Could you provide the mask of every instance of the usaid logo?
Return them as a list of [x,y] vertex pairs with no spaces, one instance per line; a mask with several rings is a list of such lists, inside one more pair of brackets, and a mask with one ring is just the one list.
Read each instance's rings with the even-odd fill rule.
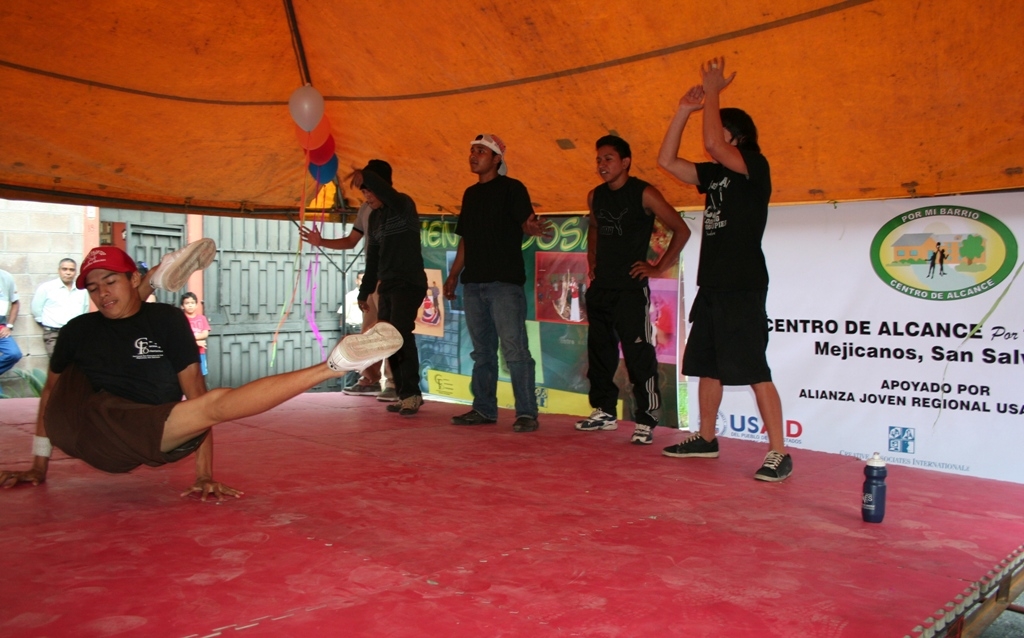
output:
[[916,436],[914,428],[894,427],[888,427],[889,432],[888,451],[909,454],[915,454],[915,446]]
[[[759,416],[755,415],[749,415],[725,414],[719,411],[716,418],[716,436],[731,436],[735,438],[756,438],[767,437],[767,431]],[[785,420],[784,432],[786,439],[798,439],[802,437],[804,427],[799,421],[791,420]]]
[[728,428],[728,420],[724,414],[720,410],[716,416],[716,423],[715,432],[716,436],[723,436],[727,434]]

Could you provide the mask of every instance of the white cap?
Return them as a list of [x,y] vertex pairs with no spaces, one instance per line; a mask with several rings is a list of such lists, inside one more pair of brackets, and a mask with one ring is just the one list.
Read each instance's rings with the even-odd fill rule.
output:
[[887,465],[881,457],[879,452],[875,452],[871,458],[867,462],[867,466],[878,467],[884,467]]
[[480,134],[471,142],[471,146],[476,145],[480,145],[490,149],[497,155],[501,157],[501,163],[497,171],[499,175],[507,175],[508,168],[505,158],[506,145],[498,136],[490,134]]

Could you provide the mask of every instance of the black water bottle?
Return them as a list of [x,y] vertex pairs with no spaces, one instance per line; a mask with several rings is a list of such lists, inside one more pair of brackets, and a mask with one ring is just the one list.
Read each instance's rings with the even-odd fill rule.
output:
[[867,462],[864,470],[865,478],[862,499],[862,517],[865,522],[874,523],[881,523],[885,513],[886,491],[885,479],[887,475],[886,464],[877,451]]

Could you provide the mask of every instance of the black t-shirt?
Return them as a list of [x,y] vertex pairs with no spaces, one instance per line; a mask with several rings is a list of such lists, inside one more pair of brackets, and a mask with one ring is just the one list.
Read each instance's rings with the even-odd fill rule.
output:
[[763,155],[755,151],[740,149],[748,171],[749,177],[716,163],[696,163],[699,192],[706,194],[697,284],[713,290],[731,291],[767,289],[769,279],[761,243],[767,219],[769,201],[772,189],[769,163]]
[[121,319],[108,319],[98,312],[87,313],[71,320],[62,329],[50,362],[50,369],[59,375],[70,363],[83,371],[96,391],[103,390],[135,402],[154,405],[180,401],[183,393],[177,378],[178,373],[199,360],[198,348],[188,320],[179,308],[161,303],[144,303],[137,314]]
[[487,182],[475,184],[466,189],[455,232],[461,236],[464,243],[464,269],[461,275],[461,283],[482,283],[501,282],[523,285],[526,279],[522,250],[523,236],[522,224],[534,213],[527,189],[520,181],[501,175]]
[[646,260],[651,236],[654,225],[655,216],[643,207],[643,193],[650,184],[635,177],[630,177],[620,189],[612,190],[606,183],[594,188],[591,204],[592,211],[597,223],[597,239],[595,273],[591,287],[606,289],[642,289],[647,283],[647,278],[634,278],[629,274],[634,263]]

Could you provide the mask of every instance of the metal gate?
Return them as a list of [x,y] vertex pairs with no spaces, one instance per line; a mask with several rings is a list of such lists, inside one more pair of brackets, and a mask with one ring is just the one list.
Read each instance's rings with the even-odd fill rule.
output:
[[[172,252],[184,245],[185,231],[185,226],[176,224],[159,224],[126,222],[125,227],[126,252],[138,263],[143,262],[150,268],[159,264],[162,257],[165,253]],[[159,302],[178,306],[180,301],[180,293],[158,290],[154,292]]]
[[[316,283],[315,308],[310,309],[310,248],[304,244],[301,258],[297,259],[299,236],[297,225],[286,221],[216,217],[204,217],[204,236],[214,239],[218,246],[217,259],[204,273],[204,312],[211,325],[208,347],[208,387],[235,387],[261,377],[299,369],[321,362],[342,334],[337,310],[351,284],[350,266],[362,255],[359,251],[328,251],[320,256],[319,274],[311,279]],[[323,236],[340,237],[347,233],[347,224],[327,224]],[[342,384],[337,378],[314,389],[336,391]],[[324,353],[317,342],[310,321],[317,327],[323,340]],[[274,336],[280,323],[275,354],[271,365]]]

